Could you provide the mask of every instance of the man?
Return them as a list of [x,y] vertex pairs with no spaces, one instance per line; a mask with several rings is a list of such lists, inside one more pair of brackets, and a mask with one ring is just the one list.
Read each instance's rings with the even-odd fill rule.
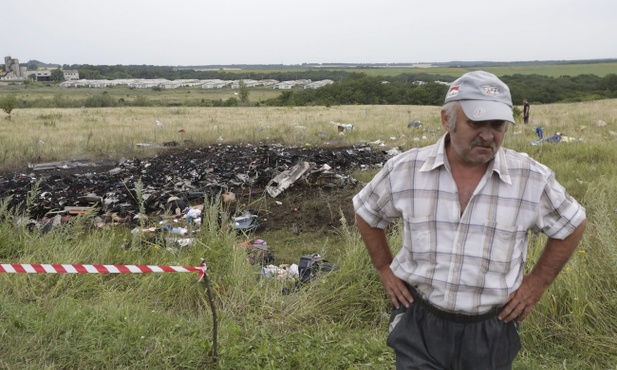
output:
[[524,123],[527,124],[528,124],[529,120],[530,106],[527,100],[528,99],[523,99],[523,115]]
[[[525,155],[502,147],[507,128],[513,121],[511,96],[508,87],[494,75],[481,71],[466,73],[451,84],[441,111],[441,121],[446,132],[435,145],[412,149],[389,160],[378,174],[353,199],[358,227],[380,279],[393,303],[388,344],[395,350],[397,369],[509,369],[520,348],[517,323],[524,320],[554,280],[581,240],[586,220],[585,211],[556,180],[552,170]],[[527,255],[528,231],[542,232],[549,237],[541,257],[530,273],[524,275],[524,263]],[[396,219],[402,219],[402,247],[394,259],[384,229]]]

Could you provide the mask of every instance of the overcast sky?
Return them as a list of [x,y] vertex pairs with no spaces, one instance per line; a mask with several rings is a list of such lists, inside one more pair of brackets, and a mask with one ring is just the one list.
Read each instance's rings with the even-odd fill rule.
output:
[[289,64],[314,63],[419,63],[423,62],[565,60],[617,58],[617,0],[525,0],[511,1],[489,0],[231,0],[112,0],[100,1],[66,0],[3,0],[0,9],[0,52],[24,63],[33,59],[54,64],[135,65]]

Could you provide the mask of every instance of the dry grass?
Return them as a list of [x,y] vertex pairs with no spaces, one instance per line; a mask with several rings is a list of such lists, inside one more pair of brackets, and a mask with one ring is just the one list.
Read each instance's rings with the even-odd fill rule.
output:
[[[183,144],[187,140],[199,146],[223,143],[280,144],[297,146],[312,145],[355,145],[361,142],[383,141],[385,146],[407,148],[431,143],[443,132],[439,120],[439,108],[431,106],[338,106],[322,107],[200,108],[195,107],[149,108],[19,109],[14,111],[12,121],[2,120],[0,135],[0,167],[5,170],[19,169],[29,162],[41,162],[69,159],[95,159],[154,154],[164,142],[176,141]],[[582,138],[588,142],[614,142],[616,138],[610,131],[617,131],[617,100],[600,101],[571,104],[555,104],[532,107],[531,122],[527,127],[521,124],[514,127],[508,140],[511,147],[524,146],[536,138],[534,128],[542,125],[547,136],[559,131],[575,138]],[[354,129],[340,136],[332,122],[354,124]],[[421,120],[424,124],[423,129],[409,129],[406,124],[411,120]],[[597,127],[595,121],[606,121],[607,127]],[[145,148],[138,144],[148,144],[152,147]]]

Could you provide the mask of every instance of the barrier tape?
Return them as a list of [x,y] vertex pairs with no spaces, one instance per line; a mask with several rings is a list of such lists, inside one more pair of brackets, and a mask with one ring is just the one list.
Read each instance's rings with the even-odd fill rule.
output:
[[205,262],[202,262],[200,266],[196,267],[192,266],[167,266],[145,265],[107,265],[59,264],[0,264],[0,273],[15,273],[60,274],[126,274],[178,272],[199,272],[199,276],[198,281],[201,281],[206,272],[207,268]]

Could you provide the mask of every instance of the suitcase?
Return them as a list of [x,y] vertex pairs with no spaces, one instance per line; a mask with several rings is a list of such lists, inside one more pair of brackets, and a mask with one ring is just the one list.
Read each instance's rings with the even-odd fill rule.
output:
[[316,254],[302,256],[298,265],[298,270],[299,274],[300,282],[304,283],[308,283],[316,278],[319,272],[329,272],[335,269],[337,267],[329,262],[323,259],[319,254],[315,253]]

